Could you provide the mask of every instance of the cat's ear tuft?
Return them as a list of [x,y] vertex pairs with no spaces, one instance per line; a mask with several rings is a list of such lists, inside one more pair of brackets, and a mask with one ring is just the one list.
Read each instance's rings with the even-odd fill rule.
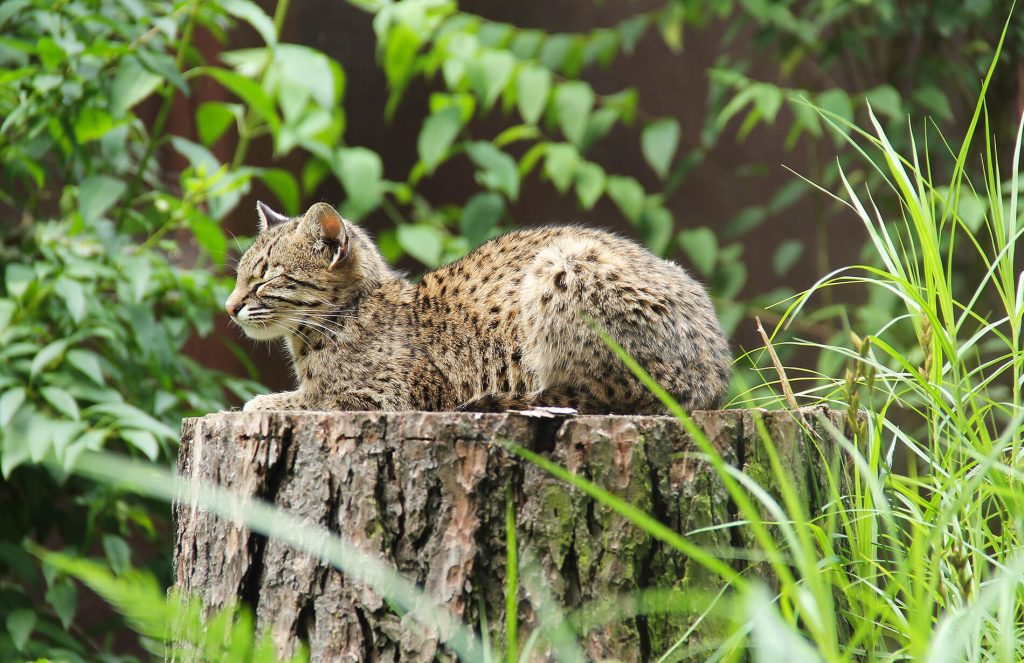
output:
[[263,232],[270,228],[290,220],[288,217],[277,212],[261,201],[257,201],[256,207],[259,220],[259,231]]

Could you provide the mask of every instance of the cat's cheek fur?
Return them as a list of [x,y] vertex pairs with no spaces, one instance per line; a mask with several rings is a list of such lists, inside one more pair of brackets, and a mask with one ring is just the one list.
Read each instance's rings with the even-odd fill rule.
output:
[[239,322],[239,325],[248,337],[255,340],[272,340],[284,337],[289,330],[272,322],[264,325],[249,323]]

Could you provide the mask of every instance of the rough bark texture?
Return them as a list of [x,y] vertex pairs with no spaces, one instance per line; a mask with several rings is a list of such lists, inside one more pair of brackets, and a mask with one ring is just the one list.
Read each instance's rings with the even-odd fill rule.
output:
[[[695,542],[711,549],[753,548],[744,528],[707,528],[736,520],[735,507],[709,465],[686,454],[697,450],[677,422],[667,417],[582,416],[564,419],[540,419],[513,414],[417,413],[218,413],[184,421],[178,471],[262,499],[341,534],[362,549],[384,559],[472,625],[479,625],[483,609],[496,646],[503,647],[506,494],[511,489],[520,550],[531,550],[552,595],[567,610],[648,587],[692,588],[717,592],[722,584],[713,574],[645,534],[612,511],[494,443],[504,439],[532,449],[637,506]],[[434,638],[397,617],[376,593],[304,554],[182,503],[176,506],[176,585],[214,611],[239,598],[254,610],[258,626],[269,631],[283,656],[303,640],[315,661],[429,661],[450,656]],[[828,497],[826,464],[840,460],[836,447],[816,415],[804,410],[801,417],[817,434],[806,436],[793,412],[761,413],[791,481],[813,514]],[[657,615],[624,619],[580,635],[588,659],[647,660],[664,652],[689,628],[693,617]],[[695,412],[694,418],[729,463],[742,468],[774,494],[777,486],[750,411]],[[526,641],[537,618],[527,591],[519,590],[520,645]],[[720,626],[709,620],[696,629],[686,645],[695,647],[718,640]],[[842,430],[843,414],[818,410]]]

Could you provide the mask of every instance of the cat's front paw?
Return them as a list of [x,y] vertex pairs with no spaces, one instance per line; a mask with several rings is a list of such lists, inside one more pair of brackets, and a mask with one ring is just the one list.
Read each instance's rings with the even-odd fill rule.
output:
[[275,410],[298,410],[302,408],[297,395],[293,392],[280,393],[259,395],[247,402],[243,407],[243,412]]

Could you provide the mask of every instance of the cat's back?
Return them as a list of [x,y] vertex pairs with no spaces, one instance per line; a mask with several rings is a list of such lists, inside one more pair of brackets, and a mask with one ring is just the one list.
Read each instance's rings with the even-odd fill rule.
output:
[[519,289],[531,266],[546,252],[556,250],[562,253],[576,254],[628,271],[656,267],[668,264],[634,242],[604,230],[579,225],[554,225],[513,231],[489,240],[460,259],[425,275],[422,286],[431,291],[444,291],[444,295],[465,293],[478,294],[496,294]]
[[649,411],[654,399],[617,359],[593,329],[603,329],[687,407],[706,407],[719,401],[728,384],[729,368],[728,346],[706,291],[679,266],[656,256],[633,241],[602,230],[580,226],[554,226],[516,231],[490,240],[460,260],[425,275],[415,290],[412,308],[417,341],[434,364],[448,366],[448,380],[465,372],[484,375],[479,384],[470,378],[462,396],[466,400],[508,392],[546,395],[552,402],[569,404],[583,411]]

